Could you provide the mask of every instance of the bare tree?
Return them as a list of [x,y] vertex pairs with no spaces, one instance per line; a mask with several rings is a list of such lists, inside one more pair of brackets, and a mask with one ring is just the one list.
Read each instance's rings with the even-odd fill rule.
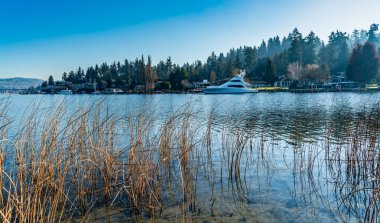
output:
[[213,70],[210,75],[210,82],[215,82],[216,80],[216,74]]
[[148,57],[148,61],[146,67],[146,73],[145,71],[146,76],[145,81],[146,79],[146,90],[154,90],[156,78],[156,75],[152,67],[151,57],[149,55]]
[[302,70],[303,68],[301,63],[299,62],[295,62],[288,65],[288,67],[289,77],[293,80],[300,80],[302,74]]

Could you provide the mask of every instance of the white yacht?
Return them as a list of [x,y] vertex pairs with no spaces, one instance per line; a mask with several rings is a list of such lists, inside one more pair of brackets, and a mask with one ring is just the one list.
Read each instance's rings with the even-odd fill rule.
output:
[[250,88],[248,83],[244,82],[245,71],[241,71],[240,73],[236,75],[231,79],[227,82],[219,86],[210,86],[201,90],[206,94],[233,94],[252,93],[256,93],[259,91],[258,90]]
[[59,94],[69,95],[73,94],[72,90],[68,89],[64,89],[66,90],[62,90],[57,93]]

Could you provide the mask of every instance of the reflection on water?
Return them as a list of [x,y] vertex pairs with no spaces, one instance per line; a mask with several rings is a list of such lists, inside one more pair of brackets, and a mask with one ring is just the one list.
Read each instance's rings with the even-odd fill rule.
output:
[[[189,192],[189,197],[180,201],[174,196],[184,192],[174,187],[162,199],[166,207],[159,217],[164,221],[183,220],[180,202],[185,202],[191,214],[189,218],[201,221],[296,222],[377,222],[379,217],[378,204],[380,189],[380,138],[380,117],[379,110],[380,94],[336,93],[306,94],[274,93],[262,93],[251,95],[141,95],[91,96],[78,95],[68,96],[38,96],[39,106],[43,109],[47,108],[54,102],[67,99],[71,108],[100,100],[109,105],[110,113],[125,114],[137,113],[155,117],[156,131],[164,131],[158,126],[184,107],[191,104],[191,115],[188,126],[192,126],[191,141],[196,147],[193,157],[200,163],[190,165],[188,170],[181,170],[179,162],[171,164],[187,175],[173,174],[178,177],[195,179],[192,185],[188,185],[184,190],[195,190],[194,194]],[[28,96],[14,96],[10,98],[14,120],[21,119],[32,98]],[[199,142],[196,135],[205,132],[210,136],[205,141]],[[171,185],[180,184],[180,179],[166,182]]]

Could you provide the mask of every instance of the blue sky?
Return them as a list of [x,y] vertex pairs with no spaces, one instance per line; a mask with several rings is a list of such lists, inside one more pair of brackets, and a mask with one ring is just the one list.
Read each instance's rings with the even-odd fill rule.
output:
[[330,32],[338,29],[344,31],[350,32],[354,29],[368,29],[371,23],[380,23],[379,2],[375,0],[264,0],[148,0],[144,1],[116,0],[103,1],[97,0],[72,0],[58,1],[36,0],[1,0],[0,15],[0,77],[35,77],[45,79],[51,74],[58,80],[64,71],[75,70],[80,66],[86,68],[97,63],[119,61],[126,59],[132,60],[143,55],[151,55],[154,63],[171,56],[174,63],[194,62],[197,58],[204,62],[212,51],[225,53],[231,48],[246,45],[259,45],[262,40],[276,35],[285,36],[296,27],[304,34],[313,31],[323,39],[327,39]]

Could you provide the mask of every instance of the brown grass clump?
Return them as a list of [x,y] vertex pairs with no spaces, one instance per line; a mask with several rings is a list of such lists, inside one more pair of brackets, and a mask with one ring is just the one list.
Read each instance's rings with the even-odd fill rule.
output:
[[[196,201],[196,181],[199,165],[196,161],[195,129],[191,120],[195,116],[190,103],[178,109],[162,123],[156,124],[154,109],[132,112],[126,115],[111,113],[103,101],[88,106],[82,106],[70,111],[65,101],[61,102],[50,108],[40,109],[38,104],[30,107],[18,125],[17,131],[11,128],[7,103],[2,102],[0,118],[2,141],[0,155],[0,218],[2,222],[63,222],[75,220],[91,221],[93,210],[104,207],[106,211],[113,206],[123,206],[128,217],[158,218],[164,204],[176,200],[183,204],[182,211],[185,221],[188,211],[195,211]],[[172,194],[180,199],[171,199]]]
[[[122,209],[123,219],[134,221],[157,221],[161,219],[189,222],[202,214],[216,221],[219,216],[229,216],[228,220],[245,221],[247,213],[252,213],[250,189],[260,175],[259,169],[274,171],[280,153],[286,161],[286,155],[293,159],[287,167],[294,178],[294,190],[297,191],[296,182],[300,182],[302,195],[307,188],[336,212],[348,210],[356,214],[358,219],[368,222],[376,222],[379,213],[378,206],[380,191],[380,150],[379,146],[380,126],[380,108],[364,109],[349,120],[345,120],[345,133],[332,133],[338,126],[327,128],[325,142],[306,143],[294,136],[291,153],[279,150],[280,144],[263,130],[259,131],[244,131],[243,124],[225,114],[217,118],[217,108],[214,104],[209,113],[196,109],[195,103],[189,102],[178,108],[165,113],[157,112],[158,108],[148,104],[126,111],[114,110],[103,100],[87,105],[69,106],[67,101],[58,102],[47,108],[39,104],[31,104],[18,122],[13,120],[9,101],[3,98],[0,102],[0,222],[93,222],[100,210],[104,210],[105,221],[113,222],[109,214]],[[326,184],[334,186],[334,195],[338,204],[334,206],[323,200],[322,191]],[[238,212],[231,213],[218,209],[218,205]],[[340,140],[331,140],[336,136],[345,136]],[[319,178],[328,177],[328,184]],[[267,175],[268,185],[272,176]]]

